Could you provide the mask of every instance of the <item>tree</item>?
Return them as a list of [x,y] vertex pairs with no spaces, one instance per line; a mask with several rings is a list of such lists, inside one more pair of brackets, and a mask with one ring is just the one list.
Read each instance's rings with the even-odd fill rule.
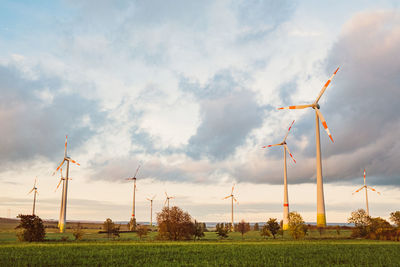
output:
[[195,220],[193,227],[193,232],[194,240],[199,239],[205,236],[204,232],[205,230],[205,225],[204,223],[200,223]]
[[364,209],[357,209],[359,210],[351,212],[351,217],[347,218],[349,223],[354,223],[355,226],[352,231],[352,237],[365,237],[369,234],[368,233],[367,227],[370,222],[371,218],[369,217]]
[[280,228],[280,227],[279,223],[278,223],[276,218],[270,218],[267,222],[265,226],[266,226],[266,227],[273,236],[274,239]]
[[368,225],[366,229],[367,233],[367,238],[374,239],[390,239],[391,236],[393,231],[393,227],[390,224],[390,223],[383,219],[379,217],[375,218],[370,218],[369,224]]
[[230,229],[228,225],[222,226],[220,225],[219,229],[218,227],[216,234],[220,237],[218,238],[224,239],[228,237],[228,233],[230,232]]
[[305,226],[304,220],[300,214],[296,212],[290,212],[289,215],[289,232],[291,236],[295,239],[298,239],[304,236],[305,234],[304,230]]
[[108,218],[104,221],[103,226],[103,230],[107,233],[107,237],[110,238],[113,234],[115,229],[115,225],[111,219],[109,218]]
[[400,227],[400,211],[395,211],[397,212],[392,212],[390,215],[390,221],[392,221],[395,225],[396,223],[397,227]]
[[144,225],[140,225],[136,227],[136,233],[140,240],[142,240],[143,237],[147,236],[148,232],[148,227]]
[[75,227],[73,231],[73,235],[75,238],[75,240],[81,240],[83,237],[84,233],[81,227],[81,225],[79,222],[76,227]]
[[259,224],[257,223],[255,223],[253,227],[254,232],[255,231],[259,231]]
[[159,213],[157,213],[157,220],[158,226],[159,238],[163,239],[172,240],[180,240],[191,239],[193,236],[193,228],[194,228],[191,216],[178,207],[175,206],[171,208],[166,207]]
[[241,233],[242,237],[243,240],[243,235],[249,231],[250,231],[250,224],[246,222],[242,219],[241,222],[240,221],[237,227],[237,230]]
[[264,225],[263,226],[260,232],[260,235],[266,238],[272,235],[271,234],[271,233],[269,229],[268,230],[268,225],[266,224]]
[[22,230],[17,233],[18,240],[22,241],[35,242],[39,241],[43,241],[45,237],[45,229],[43,223],[43,221],[38,216],[34,215],[25,215],[19,214],[16,218],[20,218],[20,222],[18,226],[15,228]]

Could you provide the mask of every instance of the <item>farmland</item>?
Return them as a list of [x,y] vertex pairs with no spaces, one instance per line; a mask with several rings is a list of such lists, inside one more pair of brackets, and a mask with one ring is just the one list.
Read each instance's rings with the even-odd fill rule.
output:
[[[278,236],[276,240],[269,238],[265,240],[255,231],[251,231],[245,234],[243,240],[240,233],[231,233],[227,239],[219,240],[214,232],[206,232],[204,238],[199,241],[182,241],[176,242],[158,241],[156,238],[157,232],[152,232],[142,241],[133,233],[122,233],[119,239],[108,239],[106,235],[98,233],[100,225],[92,224],[83,224],[85,234],[82,241],[74,241],[71,228],[64,234],[57,233],[55,228],[47,228],[46,241],[41,243],[28,243],[18,242],[15,235],[15,222],[2,221],[0,228],[0,266],[46,266],[89,265],[120,266],[124,265],[145,266],[306,266],[356,266],[397,266],[400,261],[400,243],[388,241],[355,240],[349,238],[350,230],[341,230],[340,235],[334,230],[327,230],[321,235],[317,230],[311,230],[305,239],[296,241],[291,239],[288,235]],[[69,238],[64,242],[60,241],[62,237]]]

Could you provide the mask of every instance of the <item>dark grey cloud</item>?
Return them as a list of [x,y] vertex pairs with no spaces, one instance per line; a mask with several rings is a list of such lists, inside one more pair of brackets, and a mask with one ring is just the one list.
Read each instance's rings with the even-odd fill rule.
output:
[[232,73],[228,71],[224,71],[217,74],[204,86],[199,86],[198,84],[185,82],[181,83],[181,88],[194,94],[197,98],[200,104],[201,122],[195,135],[190,138],[187,148],[187,154],[193,158],[198,159],[202,157],[208,157],[212,159],[221,160],[225,159],[234,153],[236,148],[244,143],[248,135],[253,129],[261,126],[263,121],[263,116],[267,108],[257,104],[255,93],[246,88],[239,81],[234,78]]
[[0,141],[0,165],[2,169],[8,162],[12,162],[31,159],[36,156],[61,159],[66,134],[70,136],[69,148],[72,149],[77,147],[96,132],[88,126],[83,124],[82,120],[85,116],[90,119],[92,125],[98,125],[104,119],[104,114],[100,112],[96,102],[82,97],[74,93],[62,92],[62,87],[66,85],[61,78],[47,75],[37,69],[37,78],[33,79],[28,78],[17,68],[11,65],[5,66],[0,64],[0,89],[1,93],[0,104],[0,123],[2,127],[2,137]]

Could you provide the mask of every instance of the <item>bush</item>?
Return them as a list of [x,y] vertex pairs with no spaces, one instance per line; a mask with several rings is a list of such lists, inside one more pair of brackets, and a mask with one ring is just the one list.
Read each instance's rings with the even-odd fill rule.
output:
[[74,227],[73,235],[76,241],[77,240],[81,240],[83,238],[84,234],[84,233],[81,227],[80,223],[78,223],[76,227],[75,229]]
[[43,222],[38,216],[34,215],[24,215],[20,214],[16,217],[21,219],[20,220],[20,224],[15,228],[20,230],[17,233],[18,240],[23,241],[34,242],[43,241],[45,237],[45,229],[43,223]]
[[223,227],[220,226],[217,230],[216,234],[218,235],[220,239],[224,239],[228,237],[228,233],[230,232],[230,228],[228,224],[227,224]]
[[138,237],[139,237],[141,241],[142,239],[142,238],[147,236],[148,232],[149,231],[147,226],[143,225],[138,225],[136,228],[136,233]]
[[266,223],[262,228],[260,232],[260,235],[266,238],[272,235],[269,229],[268,230],[268,226]]
[[253,227],[254,232],[255,231],[259,231],[259,224],[257,223],[255,223]]
[[194,230],[193,232],[194,226],[191,216],[178,207],[174,206],[173,208],[164,207],[162,211],[157,214],[158,231],[159,231],[158,235],[160,239],[175,240],[184,240],[191,239],[193,236]]
[[205,236],[205,234],[204,233],[206,228],[205,227],[205,223],[199,223],[195,220],[194,226],[193,230],[194,240],[199,239]]
[[298,239],[304,237],[305,233],[305,231],[304,231],[306,226],[302,217],[299,213],[295,212],[290,212],[289,215],[289,232],[290,234],[294,239]]

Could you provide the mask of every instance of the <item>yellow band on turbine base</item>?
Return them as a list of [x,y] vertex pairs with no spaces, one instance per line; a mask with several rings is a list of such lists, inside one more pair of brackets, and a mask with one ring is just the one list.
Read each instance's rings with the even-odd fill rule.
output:
[[326,219],[325,214],[317,214],[317,227],[326,227]]
[[60,223],[59,226],[60,233],[64,233],[65,229],[65,225],[62,223]]
[[287,224],[283,224],[282,229],[284,230],[288,230],[289,229],[289,225]]

